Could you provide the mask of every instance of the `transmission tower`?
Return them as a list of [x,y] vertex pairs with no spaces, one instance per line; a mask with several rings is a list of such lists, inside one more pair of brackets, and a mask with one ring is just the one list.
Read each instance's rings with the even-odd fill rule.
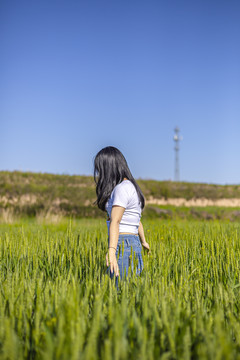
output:
[[173,139],[175,143],[175,148],[174,146],[175,154],[175,181],[179,181],[180,177],[179,170],[179,144],[182,139],[183,139],[179,134],[180,131],[178,127],[177,126],[174,130],[174,135]]

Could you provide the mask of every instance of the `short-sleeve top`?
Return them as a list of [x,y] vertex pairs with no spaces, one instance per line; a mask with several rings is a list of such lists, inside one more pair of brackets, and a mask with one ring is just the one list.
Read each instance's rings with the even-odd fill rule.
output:
[[119,225],[119,233],[123,232],[130,233],[138,234],[138,229],[141,217],[141,211],[142,213],[141,205],[136,189],[132,182],[129,180],[123,180],[120,184],[116,185],[111,194],[111,195],[106,204],[106,208],[108,219],[107,221],[108,233],[109,236],[109,229],[112,207],[113,205],[117,205],[125,208],[121,221]]

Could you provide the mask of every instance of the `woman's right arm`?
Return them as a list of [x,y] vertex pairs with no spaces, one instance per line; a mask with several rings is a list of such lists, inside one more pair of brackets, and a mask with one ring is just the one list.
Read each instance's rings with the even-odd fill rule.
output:
[[138,231],[139,236],[143,247],[147,249],[148,250],[150,250],[149,244],[146,242],[144,232],[143,226],[140,220]]

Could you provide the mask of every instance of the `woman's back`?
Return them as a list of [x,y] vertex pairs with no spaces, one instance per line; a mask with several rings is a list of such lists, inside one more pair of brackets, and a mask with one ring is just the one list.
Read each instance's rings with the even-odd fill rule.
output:
[[142,211],[141,206],[136,189],[130,180],[123,180],[120,184],[116,185],[111,194],[111,195],[106,204],[106,209],[108,216],[107,224],[109,233],[109,228],[112,206],[117,205],[125,208],[121,221],[119,225],[119,233],[127,233],[138,234],[138,229],[141,217],[141,213]]

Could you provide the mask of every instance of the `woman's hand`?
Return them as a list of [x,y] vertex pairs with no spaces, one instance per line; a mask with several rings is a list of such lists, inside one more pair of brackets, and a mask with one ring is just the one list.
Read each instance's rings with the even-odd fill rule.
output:
[[142,244],[143,247],[149,251],[147,252],[150,252],[150,248],[149,244],[145,241],[143,241]]
[[[114,272],[117,278],[118,275],[119,277],[119,269],[117,261],[116,254],[115,256],[116,250],[113,248],[109,248],[109,250],[106,255],[106,264],[108,268],[110,262],[110,272],[112,273]],[[109,258],[109,262],[108,260]]]

